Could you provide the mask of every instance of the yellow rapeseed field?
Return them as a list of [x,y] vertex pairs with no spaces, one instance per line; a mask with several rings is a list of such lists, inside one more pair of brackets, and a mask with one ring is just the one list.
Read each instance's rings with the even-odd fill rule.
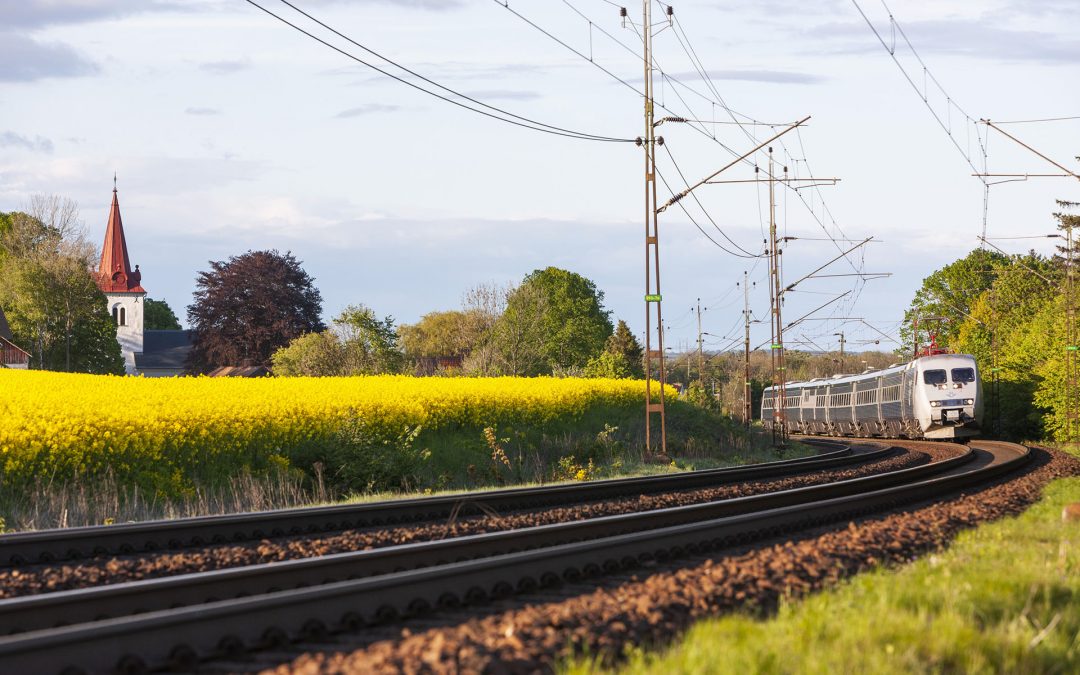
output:
[[187,490],[194,478],[290,463],[298,449],[323,443],[347,424],[361,420],[365,434],[391,440],[418,426],[426,431],[513,425],[536,426],[576,419],[597,407],[641,406],[645,382],[626,380],[534,378],[418,378],[402,376],[331,378],[266,378],[252,379],[178,378],[158,379],[6,370],[0,369],[0,467],[3,485],[9,488],[37,480],[71,480],[111,473],[125,481],[167,493]]

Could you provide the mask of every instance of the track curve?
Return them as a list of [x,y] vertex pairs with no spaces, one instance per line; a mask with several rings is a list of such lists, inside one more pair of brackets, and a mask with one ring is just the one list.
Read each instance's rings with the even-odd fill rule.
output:
[[[1023,465],[1031,457],[1026,447],[990,442],[974,442],[968,447],[957,446],[951,459],[886,475],[750,498],[752,506],[717,503],[670,509],[597,523],[571,523],[567,529],[552,527],[529,538],[517,531],[417,545],[416,550],[442,558],[423,568],[327,582],[325,576],[317,587],[264,592],[248,597],[51,628],[0,638],[0,662],[46,672],[73,666],[92,673],[118,667],[190,667],[194,662],[237,649],[262,648],[323,633],[344,631],[437,606],[479,601],[583,576],[626,569],[654,560],[744,542],[805,527],[824,524],[921,500],[930,500],[991,481]],[[24,604],[9,615],[9,622],[46,609],[43,605]],[[40,597],[59,604],[81,593],[89,598],[98,588]],[[467,546],[490,546],[494,541],[506,549],[489,549],[480,557],[470,557]],[[521,551],[533,541],[540,547]]]

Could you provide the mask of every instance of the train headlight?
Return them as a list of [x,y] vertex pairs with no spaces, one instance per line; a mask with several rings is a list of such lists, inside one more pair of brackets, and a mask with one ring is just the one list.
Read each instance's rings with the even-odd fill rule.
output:
[[930,401],[930,406],[933,407],[940,407],[941,405],[941,401]]
[[971,398],[969,398],[964,400],[965,405],[973,405],[975,401]]

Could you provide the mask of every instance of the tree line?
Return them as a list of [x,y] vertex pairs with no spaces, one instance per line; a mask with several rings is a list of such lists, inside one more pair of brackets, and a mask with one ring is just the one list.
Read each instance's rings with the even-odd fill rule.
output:
[[[930,332],[936,332],[936,342],[952,351],[975,355],[982,375],[985,406],[984,414],[993,434],[1011,438],[1069,440],[1066,422],[1070,408],[1075,411],[1080,400],[1067,400],[1067,359],[1072,345],[1068,344],[1067,307],[1080,304],[1080,292],[1074,279],[1071,298],[1067,295],[1068,249],[1061,244],[1052,255],[1044,256],[1032,250],[1022,254],[1007,254],[988,248],[979,248],[927,276],[905,315],[903,350],[910,355],[916,344],[926,345]],[[1080,217],[1072,212],[1080,204],[1059,200],[1060,211],[1053,214],[1059,232],[1080,228]],[[1074,242],[1073,259],[1080,263],[1080,243]],[[915,319],[920,319],[919,329],[915,329]]]
[[194,331],[194,346],[188,366],[192,372],[205,372],[221,365],[264,365],[280,376],[330,376],[396,373],[483,376],[576,375],[614,377],[642,377],[642,348],[624,321],[612,325],[611,312],[603,307],[604,293],[591,281],[576,273],[553,267],[534,271],[516,285],[480,284],[464,292],[460,309],[427,313],[417,323],[398,325],[392,316],[380,317],[366,304],[349,305],[326,326],[321,320],[322,298],[312,279],[291,252],[251,251],[225,261],[211,262],[210,269],[198,275],[194,301],[188,308],[188,319]]

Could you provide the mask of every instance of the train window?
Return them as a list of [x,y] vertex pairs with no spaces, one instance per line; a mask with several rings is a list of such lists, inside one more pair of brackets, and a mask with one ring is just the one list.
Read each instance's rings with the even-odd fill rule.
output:
[[924,371],[923,375],[924,383],[932,385],[945,384],[947,381],[946,371],[942,369],[937,370],[930,370]]
[[966,383],[975,381],[975,376],[974,369],[970,368],[955,368],[950,371],[953,383]]

